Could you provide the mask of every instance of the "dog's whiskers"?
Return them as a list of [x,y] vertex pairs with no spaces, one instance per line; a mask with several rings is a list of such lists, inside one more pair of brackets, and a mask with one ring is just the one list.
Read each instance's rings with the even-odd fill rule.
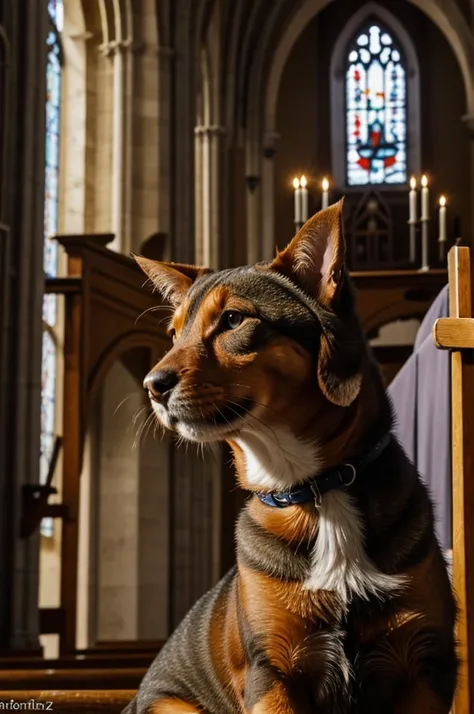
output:
[[159,306],[153,306],[148,308],[141,313],[136,319],[134,324],[135,326],[142,317],[149,312],[163,311],[165,310],[169,312],[170,312],[170,307],[167,305],[163,306],[157,305]]
[[153,410],[144,421],[140,425],[137,430],[135,439],[132,448],[135,449],[141,444],[143,443],[145,429],[147,429],[147,434],[155,415],[154,416]]
[[123,405],[123,404],[133,396],[137,393],[135,392],[131,392],[124,397],[115,409],[113,413],[113,416],[115,416],[118,411]]

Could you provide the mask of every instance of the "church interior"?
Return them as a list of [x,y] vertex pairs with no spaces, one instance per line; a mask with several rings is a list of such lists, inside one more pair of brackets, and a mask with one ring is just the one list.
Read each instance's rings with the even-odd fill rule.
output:
[[[183,447],[158,429],[142,385],[145,375],[170,347],[164,305],[148,286],[132,255],[223,269],[271,260],[312,214],[343,198],[348,268],[356,287],[359,316],[396,408],[401,441],[430,487],[436,501],[438,537],[451,566],[461,612],[458,637],[463,653],[455,714],[474,713],[474,615],[474,585],[472,512],[474,500],[474,409],[474,331],[471,308],[469,254],[474,226],[474,0],[44,0],[0,0],[0,702],[54,702],[53,710],[120,712],[133,696],[150,663],[192,604],[235,563],[234,525],[246,495],[237,488],[227,447],[205,452]],[[437,317],[451,321],[434,339],[430,331]],[[444,442],[437,458],[418,442]],[[444,293],[446,312],[432,312]],[[430,372],[423,350],[437,363]],[[406,389],[407,368],[417,373]],[[426,407],[426,394],[437,393]]]

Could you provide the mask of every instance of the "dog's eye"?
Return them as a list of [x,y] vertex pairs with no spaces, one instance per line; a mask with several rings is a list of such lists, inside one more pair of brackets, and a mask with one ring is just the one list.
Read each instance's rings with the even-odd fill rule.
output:
[[168,330],[168,334],[171,339],[173,342],[174,344],[176,337],[176,331],[173,327]]
[[233,330],[239,327],[242,323],[244,319],[244,315],[242,313],[234,311],[227,311],[223,316],[222,322],[225,329]]

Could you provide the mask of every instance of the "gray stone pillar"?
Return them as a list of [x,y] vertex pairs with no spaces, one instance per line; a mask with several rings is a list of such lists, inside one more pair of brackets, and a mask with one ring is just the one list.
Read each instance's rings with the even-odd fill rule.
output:
[[261,252],[261,190],[260,186],[261,182],[260,171],[261,171],[260,150],[259,143],[255,140],[247,139],[246,148],[246,174],[247,196],[247,260],[250,265],[260,260]]
[[[469,114],[462,117],[462,120],[468,132],[470,143],[471,173],[471,192],[474,185],[474,115],[469,115]],[[471,201],[470,232],[469,230],[468,235],[474,235],[474,201]]]
[[226,239],[225,222],[225,206],[226,202],[225,189],[227,182],[224,178],[225,140],[225,128],[218,126],[200,126],[195,128],[195,181],[196,189],[195,193],[196,209],[196,261],[214,269],[218,269],[228,267],[228,256],[229,252]]
[[9,77],[7,157],[2,169],[7,175],[4,222],[11,226],[3,277],[7,307],[1,314],[0,438],[0,651],[39,649],[38,587],[39,534],[20,540],[19,533],[23,485],[39,483],[40,408],[41,373],[43,266],[44,175],[46,69],[48,19],[46,1],[7,0],[5,11],[5,28],[11,47]]
[[274,158],[277,150],[276,146],[280,136],[276,133],[266,133],[264,144],[262,162],[262,245],[261,260],[272,260],[275,255],[275,246],[276,246],[274,221],[275,217],[275,169]]
[[191,28],[193,11],[192,4],[183,0],[176,0],[174,22],[174,45],[175,51],[172,75],[172,105],[171,140],[172,151],[171,172],[171,232],[170,257],[176,261],[193,263],[195,255],[194,246],[194,132],[196,113],[196,88],[195,77],[196,59],[194,55]]

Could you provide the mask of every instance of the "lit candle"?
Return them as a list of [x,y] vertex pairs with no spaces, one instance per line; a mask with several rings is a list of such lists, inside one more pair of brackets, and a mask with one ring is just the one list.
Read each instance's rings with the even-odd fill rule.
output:
[[293,179],[294,195],[294,221],[296,225],[301,224],[301,195],[300,182],[298,178]]
[[446,196],[441,196],[439,200],[439,243],[445,243],[447,239],[446,219],[447,217],[446,200]]
[[417,211],[417,203],[416,178],[411,176],[410,182],[409,203],[409,221],[410,243],[410,262],[415,264],[416,258],[416,233]]
[[328,208],[329,202],[329,182],[327,178],[324,178],[322,182],[322,209],[324,209]]
[[429,219],[429,197],[428,180],[426,176],[427,175],[423,175],[421,181],[422,186],[421,199],[421,221],[426,220],[425,221]]
[[416,186],[417,182],[415,177],[411,177],[410,181],[409,204],[409,222],[416,222],[417,218],[417,197]]
[[301,194],[301,218],[302,222],[306,222],[308,219],[308,197],[307,180],[305,176],[303,175],[300,180]]

